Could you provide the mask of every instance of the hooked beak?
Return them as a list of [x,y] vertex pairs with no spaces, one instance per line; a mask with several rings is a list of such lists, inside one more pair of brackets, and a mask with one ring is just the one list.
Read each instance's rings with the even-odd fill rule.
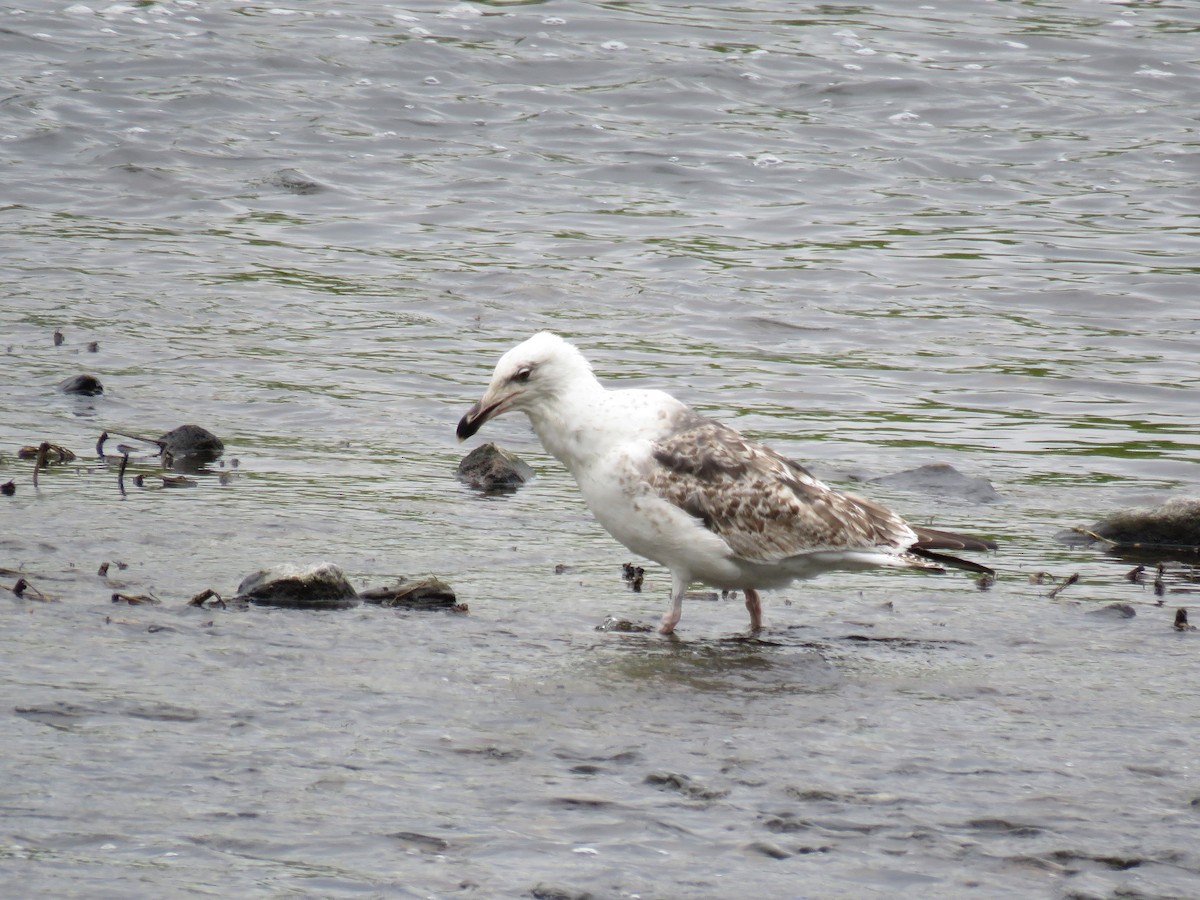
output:
[[475,435],[486,422],[505,411],[517,394],[510,394],[493,400],[489,390],[481,400],[475,403],[460,420],[456,429],[457,440],[462,441]]

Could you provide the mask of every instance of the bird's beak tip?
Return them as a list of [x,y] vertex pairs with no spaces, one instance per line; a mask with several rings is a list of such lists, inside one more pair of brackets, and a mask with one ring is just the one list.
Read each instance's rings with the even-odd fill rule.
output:
[[463,416],[458,423],[456,430],[456,437],[459,444],[474,435],[486,420],[487,416],[481,413],[481,404],[477,402]]

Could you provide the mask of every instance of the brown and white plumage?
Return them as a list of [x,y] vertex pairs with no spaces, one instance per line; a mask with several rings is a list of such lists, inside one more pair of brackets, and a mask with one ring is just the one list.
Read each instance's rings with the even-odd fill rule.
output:
[[680,619],[683,597],[692,581],[744,592],[753,630],[761,628],[760,588],[772,588],[828,571],[890,566],[940,570],[944,564],[990,573],[986,567],[933,551],[993,548],[988,541],[912,526],[880,504],[824,485],[799,464],[705,416],[660,390],[606,390],[577,349],[556,335],[543,331],[506,353],[497,365],[485,394],[457,424],[460,440],[473,435],[485,421],[513,408],[527,413],[545,448],[572,472],[593,514],[615,538],[632,551],[667,566],[673,577],[671,604],[659,630],[671,634]]

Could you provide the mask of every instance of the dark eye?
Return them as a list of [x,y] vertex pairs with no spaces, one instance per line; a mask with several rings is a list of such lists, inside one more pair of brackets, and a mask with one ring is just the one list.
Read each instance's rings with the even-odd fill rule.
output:
[[516,371],[511,380],[515,382],[522,383],[528,382],[532,373],[532,366],[522,366]]

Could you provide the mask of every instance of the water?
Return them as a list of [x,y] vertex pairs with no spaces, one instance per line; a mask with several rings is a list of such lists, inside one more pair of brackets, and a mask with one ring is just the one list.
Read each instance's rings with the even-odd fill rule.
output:
[[[1195,492],[1196,200],[1197,8],[1186,3],[950,3],[846,6],[541,3],[175,3],[11,5],[1,13],[4,300],[0,304],[0,479],[17,485],[0,506],[0,562],[62,603],[3,602],[0,885],[28,896],[711,897],[1182,897],[1200,895],[1192,636],[1170,629],[1175,606],[1122,579],[1130,564],[1056,544],[1054,533],[1147,498]],[[667,573],[651,566],[640,596],[619,579],[627,555],[592,522],[571,483],[520,421],[501,419],[483,432],[533,462],[540,478],[512,497],[480,499],[455,482],[453,428],[504,349],[544,326],[573,336],[608,380],[664,387],[843,484],[935,461],[990,479],[1003,498],[994,504],[870,484],[859,488],[916,520],[996,536],[1000,581],[983,594],[964,576],[846,575],[770,595],[768,644],[735,641],[746,615],[736,602],[690,602],[677,641],[594,631],[607,614],[652,622],[666,605]],[[187,610],[186,599],[208,586],[225,595],[261,565],[329,559],[362,584],[433,571],[456,587],[469,617],[361,609],[327,614]],[[116,474],[90,452],[102,430],[155,435],[191,421],[226,439],[226,462],[189,489],[117,491]],[[47,439],[76,450],[80,462],[33,476],[16,448]],[[68,399],[54,385],[85,370],[103,379],[103,397]],[[163,607],[113,607],[112,591],[157,594]],[[1053,601],[1033,573],[1082,577]],[[1135,605],[1132,620],[1091,614],[1114,600]]]

